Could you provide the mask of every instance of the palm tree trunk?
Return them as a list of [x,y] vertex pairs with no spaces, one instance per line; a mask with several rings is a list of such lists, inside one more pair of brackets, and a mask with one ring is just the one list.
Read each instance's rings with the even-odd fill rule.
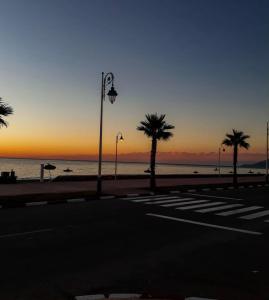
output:
[[233,183],[235,187],[236,187],[238,183],[237,180],[237,166],[238,150],[238,146],[236,145],[234,146],[233,161]]
[[150,183],[150,187],[153,191],[156,187],[155,168],[156,160],[157,143],[157,140],[154,136],[152,139],[151,155],[150,168],[151,172]]

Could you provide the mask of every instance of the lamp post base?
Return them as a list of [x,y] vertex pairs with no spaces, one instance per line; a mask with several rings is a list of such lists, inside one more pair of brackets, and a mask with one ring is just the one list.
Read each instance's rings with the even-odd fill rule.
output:
[[99,197],[102,193],[102,183],[101,178],[97,178],[97,194]]

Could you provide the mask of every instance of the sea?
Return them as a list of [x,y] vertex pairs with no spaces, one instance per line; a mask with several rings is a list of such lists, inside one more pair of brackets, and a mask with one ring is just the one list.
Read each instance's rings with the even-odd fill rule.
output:
[[[55,160],[12,158],[0,158],[0,172],[14,170],[19,180],[28,179],[38,179],[40,176],[40,165],[49,163],[53,165],[57,168],[49,173],[49,171],[45,171],[45,178],[54,177],[61,175],[97,175],[98,162],[94,161],[62,160]],[[218,170],[216,169],[216,165],[174,164],[156,164],[156,174],[218,174]],[[146,174],[143,172],[149,168],[149,163],[118,162],[118,174]],[[103,162],[102,167],[102,174],[114,174],[115,170],[115,162]],[[245,174],[250,172],[257,173],[264,173],[264,169],[248,169],[238,167],[238,173]],[[221,167],[221,174],[228,174],[232,172],[232,167],[228,166]],[[66,169],[72,170],[72,172],[65,172]]]

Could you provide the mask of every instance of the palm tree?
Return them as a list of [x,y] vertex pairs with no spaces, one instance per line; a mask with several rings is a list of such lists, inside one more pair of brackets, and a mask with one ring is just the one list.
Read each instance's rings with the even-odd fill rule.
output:
[[237,185],[237,168],[238,154],[238,150],[239,146],[241,148],[249,149],[250,145],[246,140],[250,138],[250,136],[245,134],[244,133],[244,132],[233,129],[233,134],[226,134],[226,138],[223,140],[222,144],[228,146],[232,146],[233,148],[233,183],[236,187]]
[[9,115],[13,114],[13,108],[3,102],[2,98],[0,96],[0,127],[4,127],[3,126],[7,127],[8,125],[7,121],[6,121],[2,118],[5,117]]
[[154,114],[147,114],[145,115],[146,119],[145,121],[141,121],[139,127],[138,125],[137,130],[142,131],[143,131],[146,136],[152,139],[151,145],[150,168],[151,175],[150,180],[150,185],[151,189],[155,189],[156,186],[155,173],[156,154],[157,150],[157,141],[159,140],[163,140],[165,141],[172,137],[173,135],[169,130],[176,128],[172,125],[166,123],[164,114],[161,114],[159,117],[157,113]]

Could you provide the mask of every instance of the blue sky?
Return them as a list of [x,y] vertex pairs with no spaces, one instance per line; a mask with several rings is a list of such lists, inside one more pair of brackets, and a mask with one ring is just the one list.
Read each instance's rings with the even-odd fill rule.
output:
[[46,0],[0,0],[0,34],[1,38],[0,59],[0,95],[15,108],[15,114],[10,119],[10,127],[0,132],[5,145],[2,154],[21,155],[27,152],[27,144],[33,153],[58,153],[68,151],[76,156],[97,153],[100,88],[100,73],[113,71],[119,96],[114,106],[105,103],[105,122],[104,151],[108,153],[113,151],[115,134],[120,130],[127,136],[122,152],[143,152],[149,150],[149,143],[141,133],[136,131],[136,126],[146,113],[154,112],[165,113],[168,121],[176,126],[174,138],[168,143],[160,144],[160,151],[186,152],[215,152],[225,133],[234,128],[243,130],[251,135],[252,152],[264,152],[264,126],[269,117],[269,2],[262,0],[257,1],[225,0],[168,0],[164,1],[96,0]]

